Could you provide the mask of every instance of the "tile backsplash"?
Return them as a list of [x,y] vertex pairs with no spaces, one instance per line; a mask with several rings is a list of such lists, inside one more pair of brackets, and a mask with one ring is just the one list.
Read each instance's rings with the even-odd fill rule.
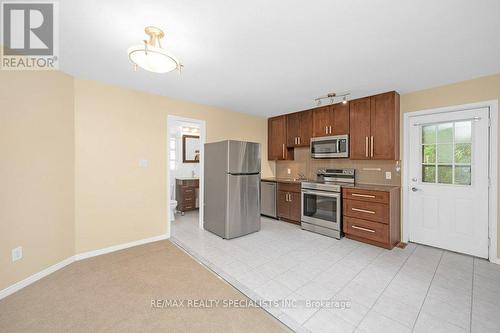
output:
[[[356,183],[394,185],[401,186],[401,176],[400,172],[396,172],[396,161],[355,160],[341,159],[311,159],[309,148],[295,148],[294,157],[294,161],[276,161],[276,177],[281,178],[292,178],[297,177],[300,172],[310,179],[316,179],[316,174],[318,169],[335,168],[352,168],[356,169]],[[385,172],[391,172],[393,178],[388,181],[385,177]],[[289,175],[286,169],[290,169],[291,173]]]

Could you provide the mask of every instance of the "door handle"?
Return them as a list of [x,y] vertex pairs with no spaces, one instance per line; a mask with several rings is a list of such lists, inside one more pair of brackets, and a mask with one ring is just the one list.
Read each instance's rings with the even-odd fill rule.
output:
[[414,192],[416,192],[420,190],[421,189],[415,188],[417,187],[413,187],[410,189]]
[[371,157],[375,156],[374,155],[374,138],[375,137],[371,136]]
[[367,158],[368,156],[368,144],[369,146],[368,140],[369,140],[367,135],[365,138],[365,154]]

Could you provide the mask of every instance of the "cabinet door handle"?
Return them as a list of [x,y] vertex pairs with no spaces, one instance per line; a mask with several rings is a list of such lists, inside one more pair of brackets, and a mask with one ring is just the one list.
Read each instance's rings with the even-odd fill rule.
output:
[[374,138],[375,137],[371,136],[371,157],[375,156],[374,155]]
[[360,194],[352,193],[351,196],[359,197],[370,198],[375,198],[375,196],[373,195]]
[[301,142],[301,137],[298,137],[298,143],[300,146]]
[[282,158],[285,159],[285,144],[283,144],[282,147]]
[[328,134],[328,126],[325,126],[325,134]]
[[332,126],[329,126],[329,134],[333,133],[332,132]]
[[370,229],[357,226],[353,225],[352,226],[353,229],[357,229],[363,231],[369,232],[371,233],[375,233],[375,230]]
[[352,211],[360,212],[365,213],[371,214],[375,214],[375,212],[373,211],[361,209],[355,208],[351,208]]
[[368,139],[369,141],[368,136],[366,136],[365,139],[365,153],[366,157],[370,156],[368,154],[369,147],[368,149],[369,144]]

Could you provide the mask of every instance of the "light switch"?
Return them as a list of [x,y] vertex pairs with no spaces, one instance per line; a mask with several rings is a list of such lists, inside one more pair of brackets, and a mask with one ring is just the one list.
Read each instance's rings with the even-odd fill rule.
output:
[[146,159],[143,159],[139,160],[139,167],[143,168],[147,168],[148,166],[148,160]]
[[388,180],[392,179],[392,173],[390,171],[386,171],[388,172],[385,172],[385,178]]

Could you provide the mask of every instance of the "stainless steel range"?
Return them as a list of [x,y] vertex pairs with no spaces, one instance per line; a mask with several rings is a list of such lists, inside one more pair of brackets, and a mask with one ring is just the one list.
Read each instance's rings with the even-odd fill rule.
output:
[[342,237],[342,209],[341,188],[344,186],[352,186],[355,182],[355,169],[327,169],[325,170],[318,170],[316,181],[303,182],[301,186],[302,188],[301,227],[303,229],[318,233],[339,239]]

